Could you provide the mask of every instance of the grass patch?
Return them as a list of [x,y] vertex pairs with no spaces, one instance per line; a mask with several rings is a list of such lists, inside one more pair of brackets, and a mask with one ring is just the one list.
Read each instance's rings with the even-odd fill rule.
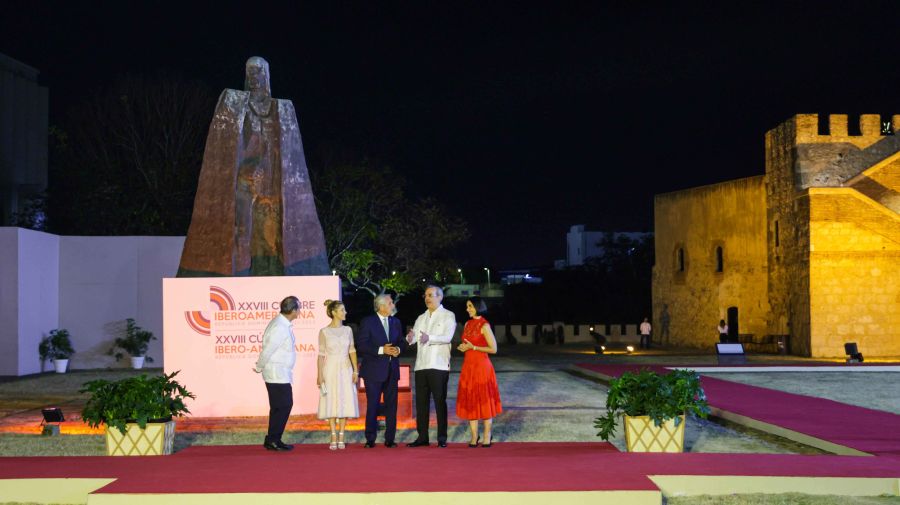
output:
[[848,496],[826,495],[812,495],[796,493],[786,493],[784,494],[746,494],[724,495],[705,495],[667,498],[664,503],[668,505],[799,505],[893,505],[900,504],[900,496]]
[[3,434],[0,438],[0,456],[97,456],[106,455],[105,442],[105,437],[101,435],[67,435],[49,436],[18,434]]

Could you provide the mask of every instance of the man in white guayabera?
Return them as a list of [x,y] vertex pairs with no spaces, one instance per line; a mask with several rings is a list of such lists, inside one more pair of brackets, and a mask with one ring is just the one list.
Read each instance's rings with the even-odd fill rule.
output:
[[270,408],[268,430],[263,446],[268,450],[279,451],[291,451],[294,447],[281,441],[293,405],[292,374],[296,359],[295,340],[290,323],[299,316],[299,299],[294,296],[288,296],[281,301],[279,314],[270,321],[263,335],[262,350],[254,368],[254,372],[261,373],[267,390]]

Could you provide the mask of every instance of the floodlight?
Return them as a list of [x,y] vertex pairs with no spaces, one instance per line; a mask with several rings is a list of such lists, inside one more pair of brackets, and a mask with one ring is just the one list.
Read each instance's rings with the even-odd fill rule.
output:
[[64,415],[61,409],[57,407],[48,407],[42,409],[42,413],[43,417],[45,423],[65,422]]
[[57,407],[47,407],[42,409],[43,422],[42,435],[49,436],[59,435],[60,431],[59,423],[60,423],[65,421],[63,413],[61,409]]
[[634,351],[634,347],[632,345],[628,345],[626,348],[627,352],[630,353]]
[[849,363],[860,363],[864,361],[863,356],[858,350],[857,344],[854,342],[849,342],[844,344],[845,353],[848,357],[846,361]]

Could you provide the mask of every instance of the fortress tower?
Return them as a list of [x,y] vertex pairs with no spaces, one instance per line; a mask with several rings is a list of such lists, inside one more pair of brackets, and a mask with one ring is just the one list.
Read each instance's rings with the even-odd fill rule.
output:
[[[869,354],[894,355],[900,352],[900,197],[900,135],[884,135],[880,115],[860,115],[859,135],[849,135],[847,115],[829,115],[827,134],[820,134],[818,114],[796,115],[766,134],[766,168],[768,244],[769,333],[793,335],[794,353],[817,356],[839,356],[844,342],[855,341]],[[900,125],[900,115],[895,115],[891,123],[894,133]]]

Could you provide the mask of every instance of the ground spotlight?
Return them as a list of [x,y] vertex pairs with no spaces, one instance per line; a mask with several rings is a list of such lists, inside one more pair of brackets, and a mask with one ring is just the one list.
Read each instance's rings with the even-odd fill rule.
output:
[[844,344],[845,353],[848,357],[846,361],[849,363],[860,363],[864,361],[863,355],[858,351],[857,343],[853,342],[849,342]]
[[65,421],[63,413],[61,409],[57,407],[47,407],[42,409],[43,420],[42,425],[43,423],[42,435],[52,436],[60,434],[60,428],[58,423],[64,422]]
[[626,349],[628,353],[632,353],[634,351],[634,347],[632,345],[628,345],[626,348]]

